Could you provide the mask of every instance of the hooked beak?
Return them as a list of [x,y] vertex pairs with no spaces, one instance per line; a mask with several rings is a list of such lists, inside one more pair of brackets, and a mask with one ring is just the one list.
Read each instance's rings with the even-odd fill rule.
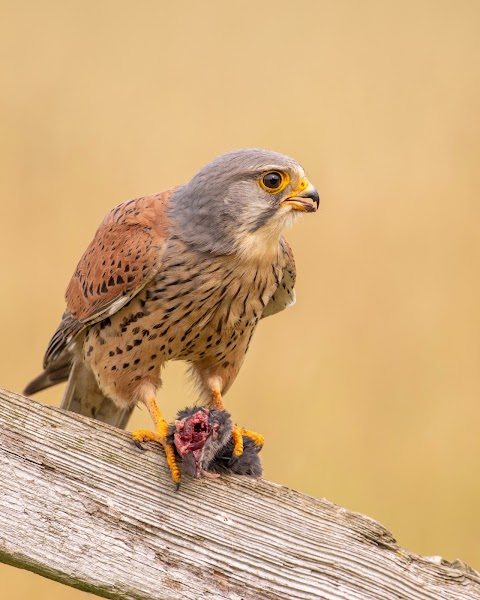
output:
[[305,178],[300,181],[299,188],[292,192],[280,202],[280,206],[291,206],[293,210],[296,210],[304,212],[316,212],[319,206],[320,199],[316,188]]

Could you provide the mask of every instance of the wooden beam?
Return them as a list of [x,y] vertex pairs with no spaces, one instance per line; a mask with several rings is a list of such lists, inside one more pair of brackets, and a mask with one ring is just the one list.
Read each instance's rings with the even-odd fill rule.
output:
[[323,500],[310,497],[270,482],[230,476],[217,480],[193,480],[185,477],[178,493],[170,480],[161,450],[151,446],[144,453],[134,446],[128,433],[59,409],[48,407],[11,392],[0,390],[0,561],[36,572],[54,580],[109,598],[146,600],[185,599],[262,599],[391,600],[396,599],[427,600],[480,600],[480,575],[458,560],[450,563],[438,557],[421,557],[399,547],[390,533],[376,521]]

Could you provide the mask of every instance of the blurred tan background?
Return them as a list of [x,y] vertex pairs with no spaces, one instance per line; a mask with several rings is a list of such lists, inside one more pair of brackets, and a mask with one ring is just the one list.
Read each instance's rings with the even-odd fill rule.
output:
[[[321,209],[288,232],[298,265],[297,306],[260,324],[242,372],[226,400],[239,422],[264,433],[268,441],[262,455],[267,478],[370,515],[388,527],[403,546],[420,553],[461,559],[480,570],[480,317],[479,313],[480,203],[480,4],[475,1],[391,1],[387,0],[198,2],[120,1],[44,2],[1,2],[0,30],[0,239],[1,297],[0,386],[19,391],[40,369],[44,351],[64,309],[63,294],[74,267],[105,213],[118,202],[181,183],[220,152],[244,146],[266,147],[292,155],[303,164],[322,196]],[[10,599],[79,599],[88,595],[4,565],[0,569],[1,587]],[[180,363],[168,367],[160,403],[170,417],[193,396]],[[63,389],[57,387],[36,397],[42,402],[58,405]],[[130,427],[149,424],[146,413],[138,411]]]

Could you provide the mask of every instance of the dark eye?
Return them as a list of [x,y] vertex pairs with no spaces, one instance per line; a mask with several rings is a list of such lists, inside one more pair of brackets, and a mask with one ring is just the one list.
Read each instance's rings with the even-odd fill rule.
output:
[[276,194],[284,190],[290,181],[290,177],[288,173],[289,172],[272,170],[265,173],[259,178],[258,182],[261,188],[267,192],[271,194]]
[[265,187],[270,190],[274,190],[280,187],[283,180],[282,174],[276,171],[272,171],[264,175],[262,181]]

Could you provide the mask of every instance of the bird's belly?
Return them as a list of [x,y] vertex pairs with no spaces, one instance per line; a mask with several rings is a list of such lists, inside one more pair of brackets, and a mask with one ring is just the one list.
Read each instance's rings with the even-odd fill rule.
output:
[[205,361],[210,365],[241,362],[264,307],[274,289],[274,283],[267,277],[258,277],[256,285],[240,285],[235,281],[227,286],[221,282],[213,286],[206,281],[197,281],[197,287],[183,290],[180,285],[168,285],[169,281],[154,281],[115,314],[91,327],[87,332],[83,348],[84,358],[95,374],[101,389],[111,392],[114,387],[118,396],[120,387],[128,395],[138,383],[147,381],[155,385],[160,381],[160,366],[169,360]]
[[147,328],[150,332],[149,338],[157,333],[157,347],[163,356],[163,360],[181,360],[196,361],[206,359],[222,361],[226,355],[244,348],[248,342],[261,314],[259,309],[255,312],[252,302],[241,302],[242,306],[237,306],[233,300],[226,304],[222,302],[207,309],[203,306],[192,305],[192,310],[182,310],[182,306],[177,310],[167,314],[162,307],[153,308],[147,320],[151,323]]
[[213,363],[222,361],[229,355],[240,351],[245,352],[245,347],[256,325],[256,320],[240,320],[235,326],[219,328],[217,323],[209,323],[200,328],[196,327],[187,330],[177,341],[173,340],[166,353],[172,353],[167,357],[173,360],[187,360],[191,361],[208,360]]
[[86,359],[95,358],[95,362],[105,361],[126,364],[130,369],[139,370],[147,357],[160,363],[170,360],[200,360],[207,357],[221,359],[222,355],[236,350],[250,338],[261,314],[260,308],[255,301],[242,301],[241,307],[232,302],[226,307],[221,303],[206,310],[204,306],[197,307],[185,305],[171,311],[160,304],[146,302],[142,297],[137,297],[118,313],[90,328],[85,339],[84,352]]

